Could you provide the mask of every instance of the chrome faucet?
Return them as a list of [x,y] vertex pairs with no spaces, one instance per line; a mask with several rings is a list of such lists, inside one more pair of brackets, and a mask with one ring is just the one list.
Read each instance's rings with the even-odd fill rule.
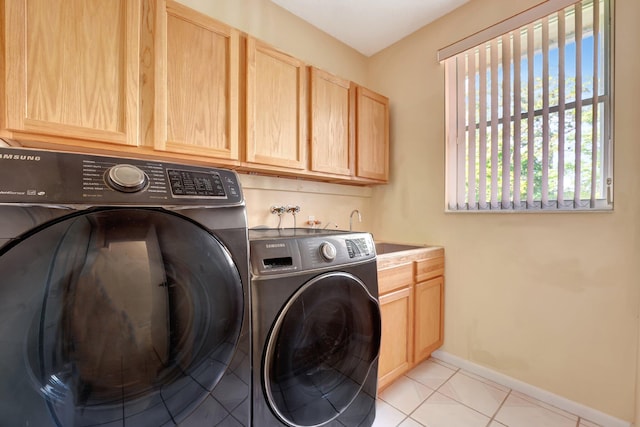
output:
[[354,213],[357,213],[359,222],[362,222],[362,218],[359,210],[358,209],[354,209],[351,213],[350,215],[349,226],[349,230],[352,231],[352,221]]
[[295,206],[287,205],[286,207],[286,211],[287,213],[291,213],[293,217],[293,227],[294,229],[297,228],[296,219],[296,214],[300,212],[301,209],[300,206]]
[[297,226],[296,221],[296,216],[301,210],[300,206],[287,205],[287,206],[270,206],[270,212],[278,216],[278,224],[277,228],[282,230],[282,216],[286,213],[291,213],[293,216],[293,220],[294,230]]
[[282,215],[286,213],[287,211],[285,206],[271,206],[270,209],[271,214],[274,214],[278,216],[278,224],[277,229],[281,229],[282,217]]

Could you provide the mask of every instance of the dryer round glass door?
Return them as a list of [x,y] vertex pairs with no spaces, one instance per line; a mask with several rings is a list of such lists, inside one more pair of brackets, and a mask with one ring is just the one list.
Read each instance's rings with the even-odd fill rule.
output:
[[160,210],[123,208],[88,212],[63,218],[34,231],[0,252],[0,412],[6,425],[61,426],[158,426],[183,420],[213,390],[228,366],[239,338],[243,316],[243,292],[240,276],[228,251],[210,232],[183,217]]
[[305,284],[291,297],[276,320],[267,341],[263,369],[263,378],[266,395],[272,409],[282,421],[291,426],[319,426],[337,418],[354,401],[370,373],[379,353],[380,339],[380,311],[377,301],[358,278],[346,273],[334,272],[318,276]]

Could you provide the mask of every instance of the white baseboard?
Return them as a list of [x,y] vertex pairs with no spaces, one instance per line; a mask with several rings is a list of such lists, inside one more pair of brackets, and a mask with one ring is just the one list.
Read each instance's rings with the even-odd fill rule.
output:
[[441,350],[437,350],[432,353],[433,357],[495,382],[516,391],[523,393],[541,401],[590,421],[598,424],[604,427],[632,427],[631,423],[570,400],[524,382],[487,368]]

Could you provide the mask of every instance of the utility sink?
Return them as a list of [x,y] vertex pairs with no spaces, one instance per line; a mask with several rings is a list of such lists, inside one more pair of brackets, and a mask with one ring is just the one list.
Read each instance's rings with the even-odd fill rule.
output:
[[424,249],[424,246],[420,246],[400,244],[381,242],[376,242],[375,245],[377,255],[380,255],[392,253],[404,251],[418,249]]

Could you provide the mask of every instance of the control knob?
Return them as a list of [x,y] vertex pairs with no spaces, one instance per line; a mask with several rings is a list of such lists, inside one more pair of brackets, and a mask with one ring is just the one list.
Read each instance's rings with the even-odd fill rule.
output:
[[336,247],[332,244],[328,242],[322,242],[319,248],[321,256],[327,261],[332,261],[336,258],[337,252]]
[[146,187],[148,181],[148,177],[144,171],[137,167],[129,164],[118,164],[109,169],[106,175],[107,184],[114,189],[121,192],[131,193],[139,191]]

